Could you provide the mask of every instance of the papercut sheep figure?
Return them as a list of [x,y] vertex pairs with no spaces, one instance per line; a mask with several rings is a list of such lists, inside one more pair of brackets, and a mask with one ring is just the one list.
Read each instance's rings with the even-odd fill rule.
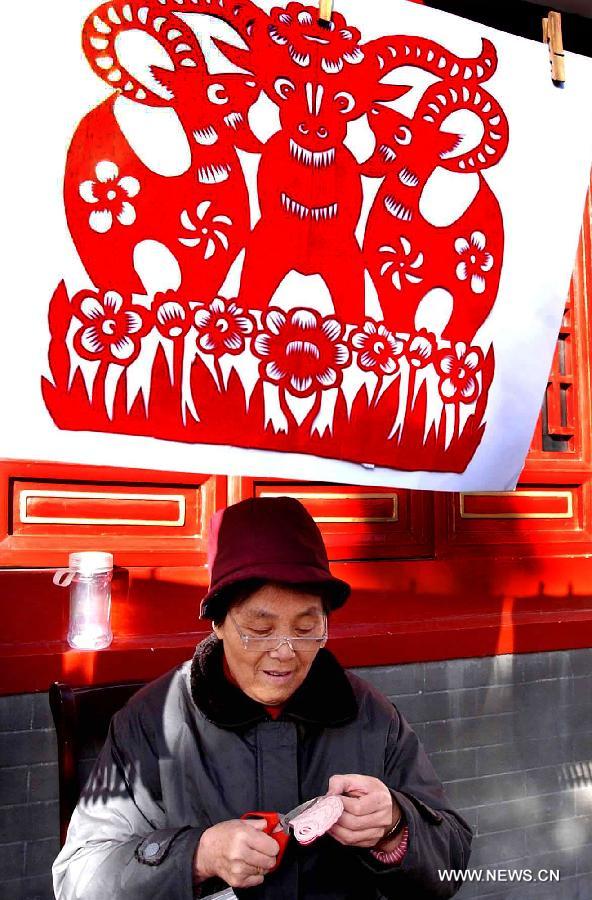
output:
[[[165,246],[177,261],[181,277],[181,292],[193,299],[207,301],[217,294],[233,261],[245,243],[249,225],[249,206],[246,186],[235,148],[253,149],[257,144],[248,126],[247,112],[260,93],[253,79],[239,74],[209,75],[197,38],[189,27],[162,4],[109,2],[101,6],[87,19],[83,31],[83,49],[94,72],[117,91],[85,116],[72,139],[67,158],[64,192],[68,225],[83,264],[97,288],[113,288],[122,293],[147,293],[134,268],[134,253],[141,241],[155,241]],[[120,96],[147,107],[169,108],[175,112],[187,142],[187,168],[179,174],[158,174],[142,161],[123,134],[117,118],[116,101]],[[126,70],[120,55],[121,36],[138,30],[157,42],[170,61],[163,66],[150,66],[152,89]],[[154,123],[140,121],[140,127],[149,138]]]
[[244,51],[225,44],[220,46],[229,59],[251,74],[280,109],[281,130],[268,141],[262,152],[258,183],[261,217],[247,245],[240,300],[243,307],[265,309],[288,272],[322,276],[331,294],[334,308],[341,321],[359,322],[364,316],[364,273],[367,263],[354,234],[362,208],[361,168],[345,143],[347,124],[407,92],[408,86],[384,84],[385,76],[395,68],[411,64],[435,75],[445,83],[459,74],[471,83],[476,79],[489,77],[496,54],[492,45],[484,40],[482,54],[474,59],[459,59],[428,38],[389,37],[362,44],[360,33],[335,12],[327,28],[318,23],[318,8],[291,1],[286,8],[274,8],[268,17],[251,3],[241,5],[241,17],[252,16],[249,29],[241,35],[250,49]]
[[[443,338],[470,342],[489,314],[497,296],[503,259],[504,237],[501,209],[493,192],[482,175],[483,170],[498,163],[508,146],[508,124],[501,107],[476,79],[463,79],[458,76],[427,88],[412,119],[392,109],[374,106],[368,119],[376,139],[376,151],[364,170],[365,174],[384,178],[370,214],[365,234],[364,253],[385,315],[398,332],[413,332],[417,326],[415,318],[419,303],[431,291],[438,288],[448,291],[452,299],[452,311],[443,333]],[[426,220],[421,208],[426,184],[438,167],[457,173],[478,173],[479,183],[475,196],[456,221],[441,226]],[[441,130],[441,125],[451,114],[462,110],[470,111],[482,119],[483,137],[474,149],[454,155],[462,140],[461,136]]]

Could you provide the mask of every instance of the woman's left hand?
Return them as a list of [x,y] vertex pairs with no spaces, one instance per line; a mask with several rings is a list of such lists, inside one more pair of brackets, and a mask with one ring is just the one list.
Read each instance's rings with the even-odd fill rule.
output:
[[330,779],[327,793],[331,795],[340,795],[344,805],[344,811],[337,823],[327,832],[342,844],[359,847],[370,848],[379,843],[401,814],[401,810],[386,785],[378,779],[370,776],[353,774],[333,775]]

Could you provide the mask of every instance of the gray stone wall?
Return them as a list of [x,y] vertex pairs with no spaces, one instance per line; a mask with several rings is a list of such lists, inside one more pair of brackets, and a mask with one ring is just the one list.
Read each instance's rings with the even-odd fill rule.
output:
[[560,883],[467,882],[457,895],[465,900],[486,897],[490,900],[591,900],[592,892],[592,649],[504,656],[357,670],[387,694],[414,726],[453,804],[475,830],[469,867],[494,870],[529,869],[560,869]]
[[[355,670],[392,698],[417,731],[454,805],[476,830],[470,866],[487,870],[519,870],[560,869],[560,883],[467,882],[457,896],[466,900],[531,900],[590,900],[592,893],[592,650],[583,650],[468,659]],[[49,900],[53,897],[49,872],[58,848],[58,826],[56,746],[46,694],[0,697],[0,900]]]
[[0,900],[43,900],[54,897],[49,872],[59,849],[58,787],[56,738],[48,702],[47,694],[0,696]]

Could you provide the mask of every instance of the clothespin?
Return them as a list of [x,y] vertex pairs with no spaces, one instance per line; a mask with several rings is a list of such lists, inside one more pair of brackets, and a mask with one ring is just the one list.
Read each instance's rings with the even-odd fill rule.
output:
[[319,24],[325,28],[329,28],[332,17],[333,4],[333,0],[319,0]]
[[543,18],[543,38],[549,49],[553,84],[559,88],[565,88],[565,58],[562,34],[561,14],[554,11],[550,11],[547,18]]

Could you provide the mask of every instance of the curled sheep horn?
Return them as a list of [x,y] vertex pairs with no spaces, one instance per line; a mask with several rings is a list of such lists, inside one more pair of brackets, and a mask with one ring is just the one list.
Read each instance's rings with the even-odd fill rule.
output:
[[440,165],[452,171],[469,173],[476,172],[494,165],[502,158],[508,146],[509,130],[507,119],[499,103],[479,84],[462,85],[457,83],[436,84],[427,89],[417,109],[416,116],[437,127],[454,112],[462,110],[470,112],[479,117],[483,125],[483,136],[477,147],[455,157],[442,157]]
[[[199,68],[205,71],[205,63],[201,49],[193,31],[169,8],[153,8],[146,3],[118,1],[101,4],[90,14],[83,27],[82,39],[84,52],[94,72],[111,87],[133,100],[153,106],[167,106],[171,100],[154,92],[126,70],[119,57],[117,49],[117,38],[127,31],[141,31],[157,41],[171,59],[174,67],[173,72]],[[167,86],[166,93],[170,93]]]
[[454,81],[461,84],[478,83],[489,80],[497,69],[497,54],[494,46],[488,39],[483,39],[481,53],[476,57],[459,57],[437,43],[429,39],[400,35],[379,38],[364,45],[365,53],[371,53],[377,60],[383,78],[392,71],[403,66],[413,65],[436,76],[443,81]]

